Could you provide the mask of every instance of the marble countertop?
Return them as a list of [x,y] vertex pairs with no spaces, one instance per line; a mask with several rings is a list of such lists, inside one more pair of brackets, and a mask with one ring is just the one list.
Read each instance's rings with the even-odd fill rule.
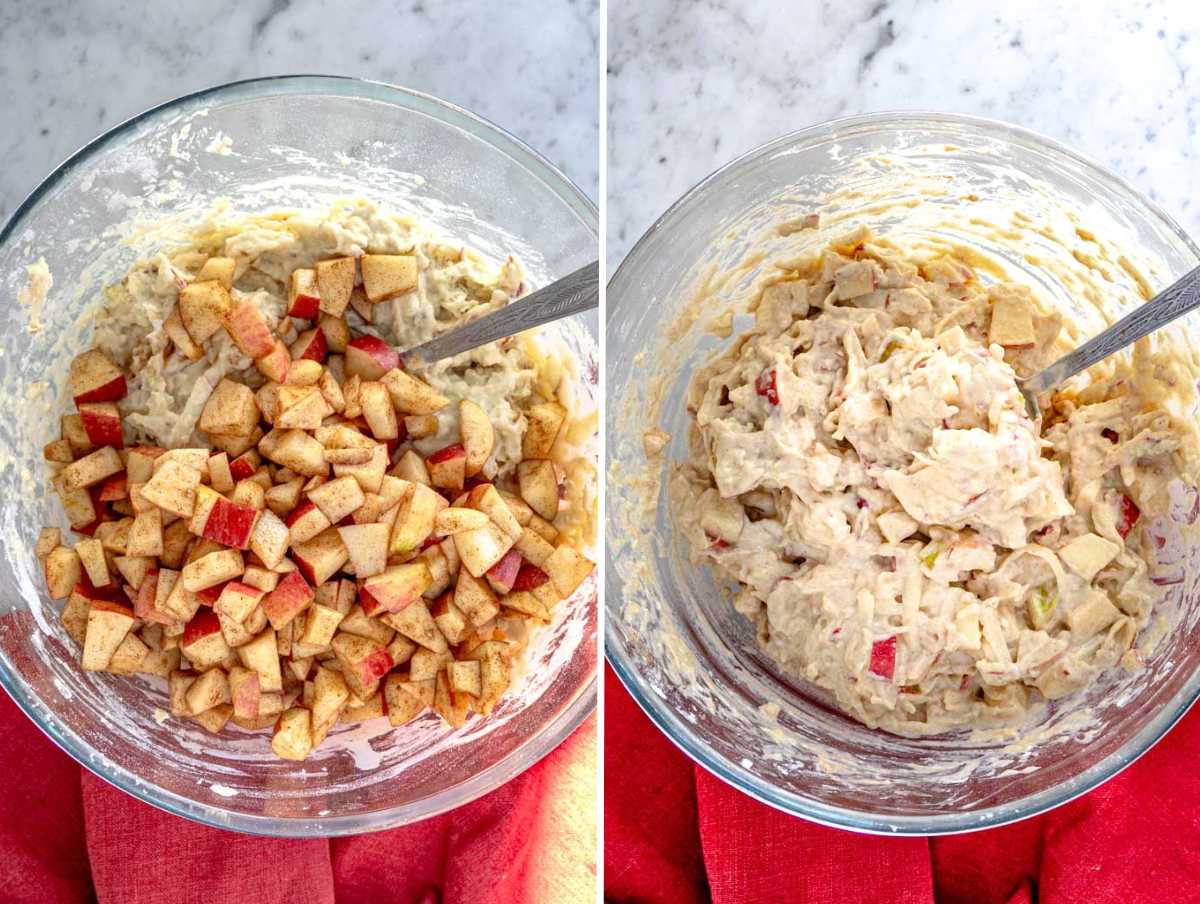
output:
[[654,219],[693,184],[738,155],[778,135],[838,116],[889,109],[923,109],[975,114],[1010,121],[1054,137],[1110,167],[1161,204],[1195,237],[1200,235],[1200,6],[1187,0],[1098,0],[1083,7],[1068,0],[1011,0],[977,16],[963,15],[963,6],[917,0],[815,0],[804,17],[781,16],[778,3],[713,0],[702,4],[676,0],[610,0],[608,43],[608,155],[607,262],[611,271]]
[[[341,74],[400,84],[445,98],[502,125],[549,158],[595,200],[598,192],[598,78],[599,0],[559,0],[555,3],[497,4],[482,0],[410,0],[392,5],[356,0],[335,4],[321,0],[219,0],[203,4],[147,3],[98,0],[69,4],[59,0],[30,0],[0,7],[0,80],[8,89],[0,117],[0,223],[45,175],[88,140],[128,117],[170,98],[223,82],[289,72]],[[393,18],[381,21],[379,11],[385,7]]]

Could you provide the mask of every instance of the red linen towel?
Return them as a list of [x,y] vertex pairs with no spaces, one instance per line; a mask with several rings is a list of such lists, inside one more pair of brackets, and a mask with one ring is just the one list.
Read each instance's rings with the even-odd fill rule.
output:
[[648,721],[610,670],[605,671],[605,893],[612,904],[689,904],[711,900],[720,904],[1031,904],[1130,904],[1200,901],[1200,769],[1195,765],[1200,736],[1200,712],[1192,711],[1164,740],[1121,775],[1078,800],[1042,816],[999,829],[934,839],[886,838],[843,832],[787,816],[744,795],[694,765]]
[[568,904],[596,899],[595,721],[594,716],[540,763],[493,793],[445,815],[403,828],[341,839],[277,840],[230,833],[194,824],[141,803],[82,769],[42,734],[4,693],[0,693],[0,897],[2,904],[74,904],[91,901],[116,904],[310,904],[330,902],[421,904]]

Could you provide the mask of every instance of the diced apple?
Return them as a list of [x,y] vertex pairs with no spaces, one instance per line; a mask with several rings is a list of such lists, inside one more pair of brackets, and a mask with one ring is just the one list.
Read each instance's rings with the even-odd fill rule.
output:
[[345,408],[345,398],[338,380],[331,371],[326,370],[321,375],[317,385],[328,406],[336,413],[342,413]]
[[477,404],[469,400],[461,400],[459,405],[461,441],[466,453],[466,476],[473,477],[480,472],[493,450],[495,437],[494,428],[486,412]]
[[360,590],[360,598],[364,611],[369,615],[382,611],[397,612],[419,600],[432,581],[432,576],[426,563],[419,561],[389,567],[381,573],[367,578],[363,581]]
[[447,670],[447,674],[451,690],[457,693],[463,693],[475,697],[482,696],[480,662],[468,660],[449,663]]
[[129,498],[128,481],[125,473],[121,472],[108,478],[100,484],[100,489],[96,499],[100,502],[114,502]]
[[53,550],[61,545],[62,538],[60,528],[44,527],[39,532],[38,538],[35,545],[35,556],[44,563],[46,559]]
[[101,542],[94,539],[87,539],[77,542],[75,549],[77,554],[89,581],[96,587],[106,587],[111,581],[106,556]]
[[331,669],[318,667],[313,680],[312,719],[313,740],[314,746],[319,745],[325,738],[331,728],[335,725],[342,710],[350,696],[350,690],[342,674]]
[[125,376],[117,366],[99,349],[92,349],[75,358],[71,363],[69,371],[69,381],[74,402],[78,404],[94,402],[114,402],[124,398],[127,392],[127,386]]
[[383,374],[380,380],[387,387],[396,409],[405,414],[432,414],[449,404],[449,400],[427,384],[402,370],[395,368]]
[[312,750],[311,712],[301,707],[292,707],[281,715],[274,729],[271,745],[274,752],[279,758],[297,761],[303,761]]
[[183,323],[189,334],[196,343],[203,343],[221,328],[224,318],[230,313],[232,302],[228,290],[216,280],[193,282],[183,287],[179,294],[178,307]]
[[418,600],[395,612],[388,612],[380,617],[386,624],[425,648],[440,653],[445,653],[449,649],[446,639],[439,630],[424,600]]
[[235,481],[246,479],[254,475],[261,463],[261,458],[257,452],[252,449],[232,459],[230,463],[230,473]]
[[313,598],[313,590],[299,570],[294,570],[286,575],[273,590],[264,597],[261,605],[273,628],[278,632],[311,603]]
[[[294,429],[315,430],[321,426],[325,418],[333,414],[333,410],[317,386],[306,386],[286,385],[278,388],[278,407],[274,420],[274,426],[280,429]],[[307,360],[296,364],[313,362]]]
[[526,591],[513,591],[502,597],[501,602],[506,609],[546,622],[551,620],[550,610],[533,593]]
[[352,257],[342,257],[315,263],[315,270],[319,291],[321,313],[341,318],[349,302],[356,281],[356,260]]
[[435,526],[434,533],[440,536],[447,536],[464,531],[482,528],[490,521],[487,515],[475,509],[451,506],[438,512],[435,518]]
[[390,724],[397,727],[406,724],[416,718],[427,708],[427,704],[422,700],[418,689],[402,673],[392,673],[387,676],[384,685],[384,694],[387,705],[387,713]]
[[323,583],[337,573],[348,560],[349,554],[336,528],[329,528],[307,542],[292,546],[292,555],[297,567],[313,585],[318,585]]
[[190,518],[193,512],[197,487],[200,485],[201,475],[198,471],[173,460],[163,463],[141,490],[143,497],[158,507],[181,517]]
[[1017,294],[1008,292],[1001,293],[993,291],[992,296],[992,313],[989,331],[989,344],[999,344],[1006,349],[1016,350],[1033,348],[1037,342],[1032,316],[1032,309],[1028,299]]
[[86,670],[103,670],[107,668],[114,654],[134,624],[134,614],[127,607],[114,602],[98,600],[92,602],[89,611],[81,665]]
[[292,358],[287,346],[280,341],[274,340],[270,351],[255,360],[255,366],[267,379],[277,383],[283,383],[286,379],[292,364]]
[[530,528],[524,528],[521,537],[516,540],[515,547],[527,561],[537,567],[541,568],[553,553],[555,547],[549,542]]
[[204,348],[195,341],[187,330],[177,305],[163,322],[163,331],[172,342],[177,352],[191,361],[197,361],[204,357]]
[[260,447],[269,459],[299,474],[309,477],[327,474],[327,467],[324,458],[324,448],[312,436],[301,430],[286,430],[281,434],[269,452]]
[[564,545],[557,548],[541,567],[549,575],[561,597],[565,599],[569,597],[594,569],[594,564],[571,547]]
[[514,541],[522,535],[523,529],[512,510],[492,484],[483,484],[473,488],[464,503],[466,507],[474,508],[487,514],[493,523],[499,527],[501,531]]
[[43,448],[43,457],[46,461],[58,463],[69,463],[73,461],[75,457],[70,442],[65,439],[59,439],[47,444]]
[[345,353],[351,338],[349,327],[345,319],[340,316],[336,317],[328,315],[322,315],[318,323],[326,338],[329,353],[340,355]]
[[[322,375],[326,372],[325,368],[321,363],[308,359],[303,359],[293,363],[289,371],[286,382],[287,385],[297,387],[308,387],[317,385]],[[284,408],[289,407],[284,404]]]
[[357,605],[352,605],[338,628],[341,632],[369,638],[383,646],[389,645],[395,633],[394,630],[380,621],[365,614],[361,606]]
[[460,644],[474,626],[464,613],[454,604],[451,593],[446,593],[439,597],[429,608],[430,613],[440,632],[450,644]]
[[410,449],[401,456],[392,472],[393,475],[407,481],[430,485],[430,480],[427,468],[424,462],[416,452]]
[[400,358],[397,350],[376,336],[364,335],[347,342],[345,353],[345,367],[347,375],[357,376],[364,381],[378,381],[388,372],[400,366]]
[[257,509],[243,505],[218,497],[207,518],[201,535],[225,546],[235,547],[244,550],[249,548],[250,540],[260,514]]
[[276,635],[273,629],[267,628],[249,643],[237,648],[237,654],[244,667],[254,671],[259,675],[262,692],[267,693],[282,691],[282,678],[280,669]]
[[258,715],[261,696],[261,681],[257,673],[243,667],[235,666],[230,672],[228,678],[230,694],[235,714],[242,718],[251,719]]
[[381,574],[386,567],[388,555],[388,543],[391,529],[389,525],[381,523],[366,523],[339,527],[338,530],[354,570],[354,574],[361,579]]
[[218,282],[227,289],[232,289],[236,270],[236,262],[234,258],[217,256],[207,259],[196,275],[196,281],[204,281],[213,280]]
[[268,569],[275,569],[283,559],[290,541],[288,526],[273,512],[268,510],[261,513],[250,536],[249,545],[250,549]]
[[552,520],[558,514],[559,500],[559,483],[553,462],[541,458],[541,460],[524,460],[517,465],[517,478],[522,498],[538,515],[547,520]]
[[213,435],[249,436],[258,424],[260,414],[254,392],[245,385],[223,377],[211,393],[200,416],[198,430]]
[[1119,554],[1120,548],[1117,544],[1094,533],[1087,533],[1074,539],[1058,551],[1058,555],[1068,566],[1085,580],[1089,582]]
[[77,413],[61,416],[60,423],[62,438],[66,440],[72,453],[72,459],[81,458],[94,450],[95,446],[88,437],[87,433],[83,426],[82,419]]
[[289,543],[294,546],[311,539],[330,527],[331,522],[312,500],[299,504],[284,520],[289,532]]
[[203,672],[190,686],[185,693],[185,703],[190,714],[199,715],[214,707],[230,702],[231,692],[225,672],[220,667],[212,667]]
[[359,483],[352,477],[347,476],[336,478],[310,491],[308,497],[324,513],[329,523],[336,524],[359,508],[364,503],[364,495]]
[[374,438],[380,441],[392,440],[399,438],[399,429],[396,413],[387,390],[382,383],[368,380],[361,383],[360,390],[360,400],[363,414]]
[[82,488],[76,489],[68,489],[61,473],[52,480],[55,491],[59,498],[65,513],[73,529],[79,530],[94,523],[98,516],[95,503],[87,489]]
[[487,571],[486,576],[492,587],[501,595],[508,593],[513,588],[522,563],[522,558],[519,552],[511,548],[500,560]]
[[66,466],[62,472],[63,486],[70,491],[93,486],[124,469],[124,465],[117,450],[106,445]]
[[196,592],[239,577],[245,569],[242,554],[238,549],[221,549],[203,556],[186,564],[182,571],[182,581],[188,590]]
[[417,287],[418,271],[416,258],[411,255],[386,255],[366,254],[361,259],[363,288],[368,300],[373,304],[389,299],[413,290]]
[[165,450],[155,447],[138,445],[130,448],[127,455],[126,468],[128,483],[147,483],[154,474],[154,461],[163,454]]
[[219,664],[229,655],[230,650],[221,631],[219,619],[213,611],[201,607],[186,626],[180,644],[181,653],[198,669],[206,669]]
[[85,432],[92,443],[97,446],[111,446],[117,449],[123,448],[123,437],[121,419],[117,405],[111,402],[79,403],[78,408]]
[[245,622],[263,598],[263,590],[239,581],[233,580],[223,586],[220,595],[212,607],[218,615],[222,615],[238,623]]
[[453,534],[454,545],[465,569],[476,577],[481,577],[491,568],[500,561],[513,545],[513,540],[492,522],[481,528]]
[[500,607],[496,596],[487,582],[474,576],[468,570],[459,571],[458,581],[453,592],[454,605],[463,612],[475,627],[486,623],[497,615]]
[[343,675],[351,691],[362,700],[373,695],[377,689],[380,681],[392,668],[391,657],[383,646],[369,639],[346,633],[339,633],[334,637],[331,645],[338,662],[341,666]]
[[320,303],[320,296],[316,270],[304,268],[297,268],[291,272],[289,280],[288,299],[288,316],[310,320],[317,318]]
[[368,299],[361,286],[357,286],[352,290],[349,306],[353,310],[368,324],[372,324],[374,320],[374,306]]
[[50,552],[45,559],[44,569],[48,590],[52,599],[58,600],[68,598],[75,587],[80,581],[83,571],[80,557],[75,550],[64,546],[59,546]]
[[418,549],[433,531],[437,513],[444,505],[444,501],[430,488],[422,484],[412,483],[406,489],[405,494],[399,504],[399,509],[390,540],[390,554],[399,555]]
[[319,363],[325,360],[328,349],[323,331],[318,327],[304,332],[292,343],[290,350],[293,360],[313,360]]
[[140,670],[146,658],[150,651],[146,644],[135,634],[131,632],[126,635],[112,655],[106,670],[110,673],[124,675],[134,675]]
[[437,675],[433,708],[452,728],[458,728],[463,725],[469,712],[470,702],[469,696],[464,694],[456,694],[450,689],[446,672],[442,671]]
[[545,402],[532,406],[526,414],[526,431],[522,441],[522,457],[526,459],[544,459],[549,458],[560,429],[567,416],[566,408],[556,402]]
[[420,646],[412,653],[408,664],[410,679],[414,681],[422,681],[435,679],[438,673],[454,660],[448,649],[443,652],[434,651]]
[[298,477],[277,485],[266,491],[265,500],[268,509],[280,516],[285,516],[297,507],[305,481],[304,477]]
[[365,493],[378,493],[386,472],[389,460],[387,447],[383,444],[374,444],[372,448],[372,457],[366,464],[335,464],[333,468],[336,476],[351,476],[355,478]]
[[455,444],[439,450],[429,456],[426,462],[432,486],[457,493],[462,490],[466,474],[467,454],[462,444]]

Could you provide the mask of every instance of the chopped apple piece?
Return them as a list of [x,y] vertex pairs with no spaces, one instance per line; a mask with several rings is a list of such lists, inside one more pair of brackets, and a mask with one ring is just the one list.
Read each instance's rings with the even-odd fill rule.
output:
[[350,339],[350,331],[345,319],[341,316],[334,316],[323,313],[319,320],[318,325],[325,335],[329,352],[340,355],[345,353]]
[[439,450],[429,456],[426,462],[432,486],[458,493],[463,489],[466,474],[467,454],[462,444],[455,444]]
[[308,497],[324,513],[329,523],[336,524],[359,508],[364,503],[364,495],[359,483],[352,477],[347,476],[336,478],[310,491]]
[[426,563],[419,561],[389,567],[381,573],[367,578],[361,583],[360,598],[364,612],[369,615],[382,611],[397,612],[421,599],[422,595],[432,582],[432,576]]
[[130,484],[137,483],[143,484],[149,481],[154,473],[154,461],[166,451],[157,447],[139,446],[129,448],[126,464],[126,471],[127,479]]
[[298,569],[288,573],[271,592],[263,598],[261,605],[272,627],[277,631],[281,630],[312,602],[314,594],[313,590]]
[[58,600],[68,598],[76,585],[80,583],[83,569],[80,557],[75,550],[64,546],[58,546],[47,555],[44,568],[48,590],[52,599]]
[[347,375],[356,376],[365,381],[378,381],[388,372],[400,366],[400,358],[398,352],[384,341],[374,336],[363,335],[348,342],[345,349],[345,367]]
[[384,374],[380,379],[391,395],[393,403],[397,410],[405,414],[432,414],[449,404],[449,400],[427,384],[396,368]]
[[190,518],[194,509],[196,490],[201,480],[200,472],[173,460],[164,462],[141,490],[143,497],[158,507],[181,517]]
[[435,518],[435,526],[434,533],[440,536],[446,536],[468,530],[480,529],[489,523],[489,519],[486,514],[475,509],[460,507],[449,507],[438,512]]
[[408,439],[421,439],[437,435],[440,429],[440,422],[436,415],[409,415],[403,418],[404,432]]
[[522,562],[522,558],[519,552],[511,548],[500,560],[487,571],[486,578],[493,588],[501,595],[508,593],[514,587]]
[[71,363],[69,371],[69,382],[74,402],[78,404],[96,402],[114,402],[124,398],[127,392],[127,386],[125,376],[117,366],[99,349],[92,349],[75,358]]
[[522,535],[523,529],[512,510],[492,484],[483,484],[473,488],[464,503],[467,507],[474,508],[487,514],[492,521],[504,533],[514,541]]
[[399,438],[399,429],[396,414],[386,387],[381,382],[371,381],[363,381],[360,387],[360,401],[363,413],[372,434],[376,440],[384,441]]
[[260,701],[262,696],[260,679],[257,673],[240,666],[235,666],[230,670],[228,678],[230,696],[235,714],[242,718],[251,719],[258,716]]
[[269,459],[305,477],[327,474],[327,468],[324,458],[324,447],[303,430],[286,430],[278,437],[277,442],[269,452],[263,451]]
[[390,656],[382,645],[366,638],[340,632],[333,638],[332,648],[347,684],[352,692],[362,700],[371,697],[378,688],[380,679],[390,671],[393,664]]
[[72,453],[72,459],[82,457],[95,449],[94,445],[88,437],[83,425],[81,416],[77,414],[63,415],[60,421],[62,438],[66,440]]
[[350,690],[343,676],[340,672],[318,666],[313,680],[312,719],[313,742],[315,747],[323,741],[331,728],[335,725],[343,708],[350,697]]
[[277,340],[273,340],[273,345],[269,351],[255,360],[255,366],[267,379],[281,384],[286,380],[292,365],[291,355],[286,345]]
[[354,257],[343,257],[335,259],[317,262],[315,266],[315,276],[317,281],[320,311],[334,317],[341,317],[349,303],[356,279],[356,263]]
[[213,606],[214,612],[224,616],[238,623],[245,622],[263,598],[263,590],[239,581],[233,580],[223,586],[220,594]]
[[453,535],[454,545],[465,569],[476,577],[481,577],[491,568],[504,557],[513,544],[512,538],[506,535],[492,522],[481,528],[460,532]]
[[425,648],[438,653],[444,653],[449,649],[446,639],[440,632],[428,608],[423,601],[417,601],[394,612],[388,612],[382,616],[383,622]]
[[185,588],[193,592],[197,592],[241,576],[244,569],[242,553],[236,549],[219,549],[186,564],[182,571],[182,580]]
[[185,693],[185,703],[190,714],[198,715],[216,706],[230,702],[231,692],[225,672],[220,667],[212,667],[203,672],[190,686]]
[[134,614],[128,607],[116,603],[103,600],[97,600],[92,602],[89,610],[81,665],[86,670],[96,671],[106,669],[116,651],[134,624]]
[[464,694],[456,694],[450,689],[446,671],[438,674],[435,687],[434,710],[453,728],[458,728],[463,725],[469,712],[470,698]]
[[204,281],[215,280],[227,289],[232,289],[236,270],[236,262],[233,257],[209,257],[196,274],[196,281]]
[[123,448],[123,436],[121,420],[117,404],[110,402],[96,402],[94,403],[81,403],[78,407],[81,421],[90,441],[97,446],[111,446],[117,449]]
[[311,713],[306,709],[299,707],[292,707],[283,713],[276,724],[271,743],[272,749],[279,758],[297,761],[304,760],[312,750],[313,743],[312,736]]
[[215,613],[205,608],[200,608],[192,619],[187,623],[180,644],[181,653],[198,669],[205,669],[219,664],[229,655],[230,650],[221,631],[219,619]]
[[319,363],[325,360],[328,348],[323,331],[318,327],[301,333],[289,349],[294,360],[312,360]]
[[457,693],[463,693],[477,698],[482,694],[481,681],[480,662],[468,660],[451,662],[446,669],[451,690]]
[[248,387],[223,377],[210,395],[201,414],[197,429],[207,434],[218,435],[247,436],[251,434],[258,423],[260,415],[254,392]]
[[424,461],[410,448],[400,458],[392,473],[397,477],[406,481],[420,483],[426,485],[431,483],[428,471]]
[[460,644],[474,626],[464,613],[454,603],[450,594],[446,593],[437,599],[435,603],[428,608],[441,634],[452,644]]
[[1096,574],[1112,562],[1120,552],[1120,547],[1115,543],[1094,533],[1088,533],[1074,539],[1058,551],[1059,557],[1074,571],[1090,583],[1095,578]]
[[524,460],[517,465],[517,476],[522,498],[538,515],[547,520],[552,520],[557,515],[559,504],[559,485],[553,462],[544,460]]
[[179,294],[178,309],[184,325],[192,339],[197,343],[203,343],[221,328],[224,318],[230,313],[232,302],[228,290],[216,280],[190,283],[182,288]]
[[526,415],[526,431],[522,441],[522,457],[526,459],[544,459],[549,458],[559,431],[566,418],[567,412],[565,408],[556,402],[545,402],[532,406]]
[[269,570],[277,567],[283,559],[290,541],[288,526],[273,512],[268,510],[261,513],[250,536],[249,545],[250,549]]
[[594,564],[571,547],[564,545],[557,548],[541,567],[549,575],[561,597],[565,599],[569,597],[594,569]]
[[213,505],[205,521],[201,535],[225,546],[235,547],[244,550],[250,547],[250,539],[261,513],[256,508],[238,504],[218,496]]
[[500,607],[496,596],[486,581],[471,575],[469,571],[464,570],[459,573],[458,580],[453,593],[453,601],[456,607],[463,612],[473,625],[477,627],[486,623],[497,615]]
[[536,597],[531,592],[523,591],[513,591],[504,596],[501,600],[502,605],[507,609],[547,622],[551,620],[550,610]]
[[112,655],[106,671],[115,674],[132,675],[141,670],[146,658],[150,651],[148,646],[135,634],[131,632],[126,635]]
[[346,548],[355,575],[361,579],[380,574],[385,570],[388,556],[388,543],[391,529],[389,525],[381,523],[366,523],[339,527],[338,531]]
[[35,556],[44,563],[46,559],[53,550],[61,545],[61,529],[46,527],[41,529],[35,547]]
[[555,547],[548,541],[530,528],[524,528],[521,537],[516,540],[515,547],[527,561],[537,567],[541,568],[554,552]]
[[460,400],[459,407],[461,441],[466,453],[466,476],[473,477],[479,473],[490,456],[494,446],[495,435],[493,426],[486,412],[477,404],[469,400]]
[[1036,343],[1036,333],[1033,322],[1031,305],[1029,299],[1013,292],[993,290],[990,294],[992,301],[992,314],[989,332],[989,344],[999,344],[1006,349],[1016,350],[1033,348]]
[[313,585],[319,585],[331,578],[349,560],[349,554],[336,528],[329,528],[305,543],[293,546],[292,553],[297,567]]
[[106,445],[66,466],[62,472],[63,486],[70,491],[90,487],[123,470],[124,465],[117,450]]
[[69,463],[74,461],[74,455],[70,442],[65,439],[59,439],[47,444],[43,448],[43,457],[46,461],[60,463]]
[[267,628],[249,643],[238,648],[236,652],[243,666],[256,672],[259,676],[263,694],[282,691],[282,682],[276,636],[274,629]]
[[58,496],[73,529],[80,530],[95,523],[98,517],[95,504],[87,489],[68,489],[63,478],[63,474],[59,473],[52,481],[55,491]]
[[291,272],[289,279],[288,300],[288,313],[291,317],[310,320],[316,319],[320,305],[320,297],[316,270],[304,268],[297,268]]
[[163,322],[163,331],[171,341],[179,353],[191,361],[197,361],[204,357],[204,348],[195,341],[187,330],[180,314],[178,306],[176,306]]
[[[321,426],[325,418],[333,414],[333,410],[317,386],[305,386],[285,385],[278,388],[278,405],[273,425],[279,429],[294,429],[315,430]],[[313,363],[307,361],[295,363]]]
[[361,259],[363,288],[368,300],[373,304],[386,300],[411,291],[417,287],[418,271],[416,258],[411,255],[388,255],[366,254]]
[[420,690],[402,673],[391,673],[386,677],[383,690],[387,705],[387,713],[390,724],[397,727],[408,723],[418,716],[428,707],[422,698]]
[[400,503],[390,542],[390,554],[399,555],[418,549],[433,531],[437,512],[444,506],[444,501],[430,488],[421,484],[409,484]]

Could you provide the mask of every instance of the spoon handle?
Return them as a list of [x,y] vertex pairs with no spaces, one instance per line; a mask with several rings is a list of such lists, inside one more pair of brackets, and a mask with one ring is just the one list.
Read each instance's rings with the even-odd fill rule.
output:
[[1152,299],[1131,312],[1123,318],[1076,349],[1025,381],[1023,388],[1033,393],[1041,392],[1056,386],[1070,377],[1200,306],[1200,267],[1197,267]]
[[592,262],[525,297],[403,353],[404,362],[425,363],[453,356],[493,341],[509,337],[549,322],[599,307],[599,264]]

